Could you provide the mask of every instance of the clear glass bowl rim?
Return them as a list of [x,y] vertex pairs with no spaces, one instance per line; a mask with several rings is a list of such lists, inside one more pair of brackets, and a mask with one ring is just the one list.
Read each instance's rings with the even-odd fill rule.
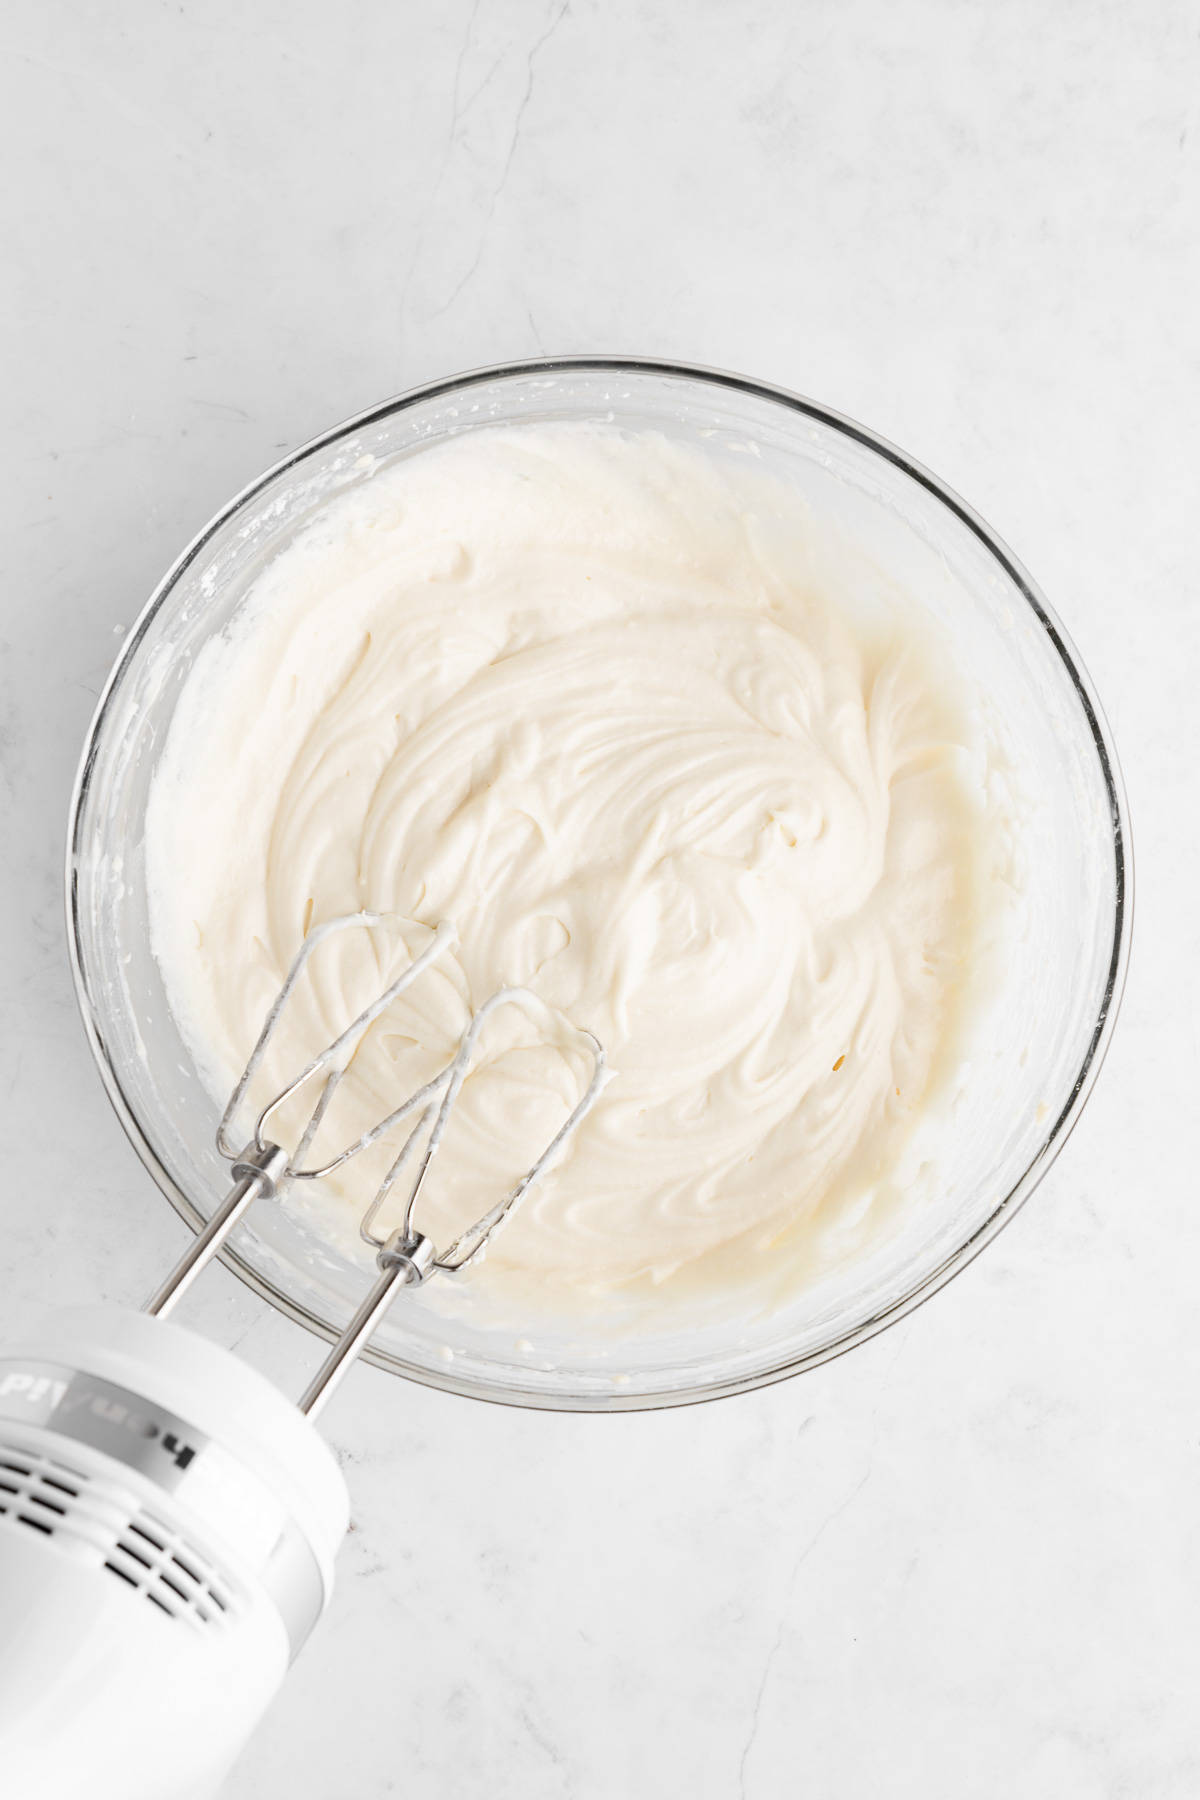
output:
[[[583,354],[489,365],[421,385],[366,409],[310,439],[263,472],[229,500],[195,536],[160,580],[131,629],[102,690],[86,738],[69,805],[66,866],[67,938],[75,991],[85,1031],[108,1097],[133,1148],[160,1190],[193,1231],[201,1229],[205,1217],[172,1179],[155,1148],[150,1127],[136,1114],[110,1058],[86,967],[74,874],[80,852],[90,779],[115,696],[151,624],[182,575],[215,533],[263,489],[314,452],[416,404],[506,379],[547,376],[563,371],[660,376],[731,390],[776,404],[842,434],[882,457],[941,502],[985,547],[1019,592],[1061,662],[1085,714],[1106,792],[1111,816],[1114,887],[1110,957],[1099,1011],[1068,1097],[1023,1173],[977,1229],[926,1276],[858,1326],[811,1351],[729,1380],[712,1379],[667,1394],[586,1396],[532,1394],[424,1369],[368,1345],[361,1355],[376,1366],[446,1392],[536,1410],[605,1412],[659,1409],[725,1397],[772,1384],[836,1358],[914,1311],[972,1261],[1024,1204],[1058,1155],[1091,1092],[1111,1040],[1127,973],[1133,915],[1133,865],[1128,806],[1112,736],[1097,695],[1066,630],[1030,575],[991,527],[946,484],[894,444],[847,416],[773,383],[710,367],[650,358]],[[220,1259],[252,1290],[287,1317],[330,1342],[338,1332],[261,1275],[229,1247]]]

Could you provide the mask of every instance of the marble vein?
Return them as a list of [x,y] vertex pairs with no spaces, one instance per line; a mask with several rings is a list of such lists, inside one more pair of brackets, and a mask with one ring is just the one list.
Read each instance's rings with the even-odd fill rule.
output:
[[751,1710],[750,1728],[740,1756],[738,1775],[740,1800],[747,1800],[747,1783],[748,1767],[760,1730],[764,1702],[772,1672],[793,1621],[793,1604],[801,1571],[828,1532],[850,1508],[866,1486],[871,1477],[872,1470],[870,1465],[846,1498],[824,1519],[795,1559],[786,1585],[776,1633],[767,1653]]

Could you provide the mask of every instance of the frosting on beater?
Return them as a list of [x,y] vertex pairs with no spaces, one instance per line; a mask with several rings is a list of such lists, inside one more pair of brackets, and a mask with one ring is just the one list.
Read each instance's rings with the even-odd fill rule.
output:
[[[561,1161],[494,1243],[482,1280],[514,1270],[577,1288],[625,1286],[749,1264],[782,1239],[802,1243],[862,1204],[889,1165],[947,1062],[975,933],[982,822],[970,779],[971,732],[915,604],[880,605],[796,492],[742,459],[601,426],[532,425],[476,431],[383,469],[328,507],[261,578],[228,634],[206,646],[187,682],[153,786],[146,841],[153,942],[174,1012],[215,1093],[223,1095],[246,1059],[264,1012],[310,923],[368,906],[416,922],[404,932],[351,933],[318,955],[288,1022],[297,1062],[343,1024],[357,1001],[443,917],[457,924],[459,945],[373,1028],[340,1086],[331,1134],[370,1122],[450,1052],[471,1008],[502,984],[522,984],[604,1043],[615,1075]],[[579,1094],[578,1055],[534,1036],[517,1008],[490,1031],[421,1206],[423,1230],[447,1239],[530,1160]],[[352,1163],[322,1202],[334,1236],[351,1231],[381,1169]]]

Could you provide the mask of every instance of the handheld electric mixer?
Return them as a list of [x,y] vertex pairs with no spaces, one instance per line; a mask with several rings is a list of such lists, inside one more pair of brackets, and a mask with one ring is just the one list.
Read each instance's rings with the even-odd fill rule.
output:
[[[475,1010],[453,1055],[429,1080],[336,1154],[317,1164],[306,1161],[342,1077],[365,1034],[455,939],[449,924],[263,1107],[243,1149],[231,1134],[291,995],[318,945],[335,932],[383,925],[384,915],[360,912],[310,929],[273,1005],[217,1130],[217,1146],[231,1166],[232,1188],[141,1314],[94,1307],[61,1314],[0,1358],[0,1792],[15,1800],[206,1800],[227,1771],[329,1601],[335,1552],[348,1524],[348,1495],[334,1457],[310,1424],[400,1291],[472,1263],[558,1154],[594,1103],[606,1078],[604,1050],[590,1033],[571,1027],[575,1051],[590,1070],[579,1099],[545,1148],[505,1196],[441,1252],[414,1225],[415,1208],[490,1016],[515,1005],[548,1029],[550,1011],[526,989],[503,988]],[[378,1276],[296,1407],[262,1377],[219,1347],[163,1320],[255,1202],[278,1195],[287,1183],[320,1181],[410,1120],[409,1132],[362,1219],[361,1234],[376,1252]],[[318,1096],[290,1151],[268,1135],[267,1125],[311,1082]],[[399,1225],[382,1235],[374,1228],[406,1167],[419,1150]]]

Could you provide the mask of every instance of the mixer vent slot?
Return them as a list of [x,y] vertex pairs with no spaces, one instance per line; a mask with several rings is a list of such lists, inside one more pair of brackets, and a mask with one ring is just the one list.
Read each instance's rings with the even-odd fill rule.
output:
[[223,1624],[240,1610],[236,1595],[194,1546],[166,1523],[142,1509],[131,1513],[128,1491],[112,1488],[103,1480],[25,1449],[0,1443],[0,1526],[22,1527],[59,1540],[63,1548],[102,1567],[167,1615],[203,1629]]
[[139,1588],[148,1600],[170,1616],[187,1618],[202,1626],[217,1624],[234,1609],[233,1596],[201,1554],[168,1527],[148,1514],[141,1513],[132,1518],[116,1540],[104,1566],[128,1584]]
[[71,1471],[47,1460],[0,1444],[0,1515],[47,1536],[53,1535],[68,1516],[70,1503],[78,1499],[80,1478]]

